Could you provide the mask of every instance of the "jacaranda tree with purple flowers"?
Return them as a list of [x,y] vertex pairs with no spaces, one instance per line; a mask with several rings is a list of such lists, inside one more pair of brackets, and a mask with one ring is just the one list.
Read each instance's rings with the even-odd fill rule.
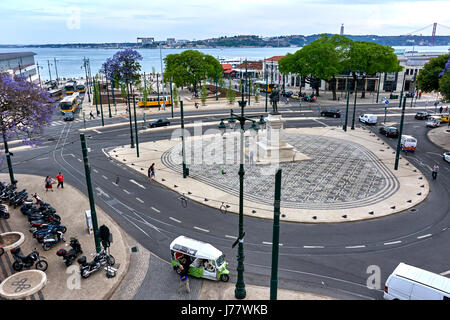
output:
[[36,84],[29,82],[24,76],[14,76],[7,73],[0,73],[0,129],[5,147],[5,153],[7,157],[8,165],[10,171],[11,183],[14,183],[10,155],[7,142],[13,138],[22,138],[25,144],[32,145],[37,141],[32,139],[36,134],[41,132],[42,128],[49,125],[54,111],[56,107],[56,102],[50,96],[48,92],[43,90]]
[[130,49],[126,49],[121,51],[116,52],[112,58],[108,58],[102,66],[102,69],[106,75],[106,77],[113,80],[117,83],[125,83],[127,92],[127,99],[130,127],[131,148],[134,148],[133,132],[132,128],[131,109],[129,95],[130,91],[132,91],[132,84],[139,82],[141,66],[139,62],[144,58],[135,50]]

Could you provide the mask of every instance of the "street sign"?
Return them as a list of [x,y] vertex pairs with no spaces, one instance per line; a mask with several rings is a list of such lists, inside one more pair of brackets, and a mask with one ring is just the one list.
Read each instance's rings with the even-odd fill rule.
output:
[[386,106],[387,105],[389,104],[389,100],[386,99],[385,102]]

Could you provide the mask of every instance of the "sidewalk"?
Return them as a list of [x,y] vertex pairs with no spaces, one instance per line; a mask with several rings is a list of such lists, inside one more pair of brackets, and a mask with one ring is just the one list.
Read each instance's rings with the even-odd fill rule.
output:
[[[56,183],[53,187],[53,192],[46,192],[43,185],[44,177],[31,175],[16,174],[15,177],[18,181],[18,190],[26,189],[30,199],[32,193],[37,192],[43,201],[47,202],[56,209],[57,214],[61,216],[61,224],[67,226],[67,232],[65,233],[66,243],[62,242],[53,247],[48,251],[44,251],[39,243],[34,239],[29,231],[29,224],[26,217],[20,212],[20,208],[9,207],[11,217],[7,220],[1,219],[0,223],[2,232],[10,230],[22,232],[25,236],[25,242],[20,246],[23,253],[27,255],[36,248],[39,253],[46,258],[48,265],[46,272],[47,278],[47,284],[38,295],[33,295],[30,299],[36,299],[55,300],[102,300],[110,298],[127,273],[130,262],[130,251],[125,234],[120,228],[104,211],[97,207],[96,209],[99,226],[106,224],[113,236],[113,241],[111,245],[111,254],[115,257],[116,263],[114,267],[118,269],[116,276],[108,279],[104,270],[102,269],[92,274],[89,278],[83,279],[75,275],[80,268],[76,261],[68,268],[64,265],[62,257],[56,255],[57,250],[62,248],[69,250],[68,245],[71,237],[77,237],[84,253],[78,257],[85,255],[88,261],[92,261],[91,253],[95,253],[94,235],[88,233],[85,216],[85,210],[89,210],[89,199],[77,189],[65,183],[63,189],[56,189]],[[0,260],[3,269],[12,271],[9,264],[14,261],[11,255],[8,251]],[[0,181],[9,182],[9,174],[0,174]],[[4,276],[0,273],[0,279],[4,280]]]
[[430,130],[427,135],[431,142],[435,144],[437,146],[449,152],[450,152],[450,128],[447,123],[443,123],[440,127]]

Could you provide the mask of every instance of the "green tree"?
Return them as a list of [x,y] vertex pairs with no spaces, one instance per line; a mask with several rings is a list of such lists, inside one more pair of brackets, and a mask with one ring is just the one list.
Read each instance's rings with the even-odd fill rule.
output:
[[178,107],[178,102],[179,104],[178,97],[178,87],[175,85],[173,88],[173,101],[174,99],[173,104],[176,106],[174,107]]
[[195,92],[197,92],[198,85],[205,79],[210,79],[214,80],[218,77],[220,78],[222,74],[222,67],[218,60],[211,55],[207,55],[196,50],[187,50],[179,54],[169,54],[164,58],[166,69],[164,77],[168,78],[172,77],[174,83],[178,86],[192,86]]
[[124,83],[120,83],[121,97],[125,99],[127,98],[127,91],[126,84]]
[[203,81],[201,88],[201,101],[203,106],[206,105],[207,94],[208,92],[206,86],[206,81]]
[[450,101],[450,72],[447,72],[440,78],[439,83],[440,87],[440,91],[442,95],[444,100],[448,102]]
[[[399,65],[398,59],[392,47],[386,46],[371,42],[361,41],[351,41],[348,50],[345,51],[344,69],[352,75],[355,85],[355,90],[357,85],[358,73],[361,75],[361,80],[364,82],[367,76],[379,73],[399,72],[404,68]],[[361,98],[365,98],[365,88],[363,87]]]
[[227,92],[226,96],[229,103],[229,104],[233,104],[235,103],[236,95],[235,91],[232,88],[232,84],[230,79],[229,78],[229,83]]
[[[427,63],[425,64],[423,69],[419,73],[416,80],[416,84],[419,89],[424,92],[440,91],[440,80],[443,79],[438,77],[443,71],[446,65],[450,58],[450,54],[442,55],[438,57],[432,59]],[[445,78],[443,81],[445,82]],[[448,74],[448,72],[445,73]]]

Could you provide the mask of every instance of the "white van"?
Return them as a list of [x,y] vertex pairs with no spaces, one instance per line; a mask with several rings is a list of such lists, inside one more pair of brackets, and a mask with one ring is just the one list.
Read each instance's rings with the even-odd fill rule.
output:
[[376,124],[377,122],[377,116],[373,114],[365,114],[359,117],[359,121],[364,123],[367,124]]
[[430,127],[435,128],[440,126],[441,120],[441,116],[432,116],[427,120],[426,125],[428,127]]
[[384,292],[384,299],[389,300],[450,300],[450,279],[440,275],[412,266],[408,265],[404,263],[400,263],[388,278],[385,285]]
[[417,139],[412,136],[408,135],[402,135],[401,138],[401,150],[404,151],[415,151],[416,149],[417,143]]

